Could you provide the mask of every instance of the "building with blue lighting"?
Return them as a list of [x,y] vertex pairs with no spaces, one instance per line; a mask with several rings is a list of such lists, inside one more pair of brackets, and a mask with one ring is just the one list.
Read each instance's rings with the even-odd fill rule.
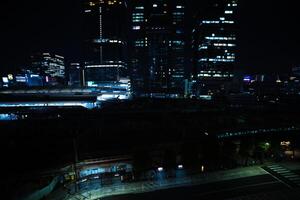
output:
[[234,77],[235,66],[236,62],[236,52],[237,38],[236,31],[237,29],[236,20],[238,9],[238,0],[222,0],[224,1],[211,2],[211,6],[204,11],[200,12],[198,18],[196,26],[193,32],[194,70],[193,72],[192,79],[196,81],[195,90],[196,94],[210,94],[223,93],[227,91],[230,84]]
[[41,87],[45,84],[43,84],[44,78],[38,74],[36,74],[29,70],[23,69],[22,68],[21,72],[14,74],[9,74],[6,76],[2,77],[2,87],[5,88],[17,88],[36,87]]
[[101,108],[103,102],[110,101],[115,101],[126,100],[131,99],[131,89],[130,80],[123,78],[119,82],[111,83],[103,83],[100,85],[85,87],[72,87],[50,88],[35,88],[9,89],[4,89],[0,90],[0,109],[11,109],[34,108],[48,109],[51,108],[70,108],[79,107],[89,109]]

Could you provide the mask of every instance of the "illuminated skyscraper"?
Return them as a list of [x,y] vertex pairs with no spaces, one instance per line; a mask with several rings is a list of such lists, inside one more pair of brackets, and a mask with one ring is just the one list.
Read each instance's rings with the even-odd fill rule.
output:
[[131,16],[131,30],[130,37],[132,51],[130,57],[131,72],[132,76],[134,89],[139,92],[148,94],[152,93],[175,94],[182,95],[184,89],[185,67],[185,63],[187,59],[185,55],[185,50],[187,46],[186,15],[186,4],[184,0],[133,0],[130,2]]
[[[92,82],[94,86],[97,82],[110,81],[117,81],[121,74],[115,74],[112,76],[107,74],[118,73],[122,71],[127,67],[126,52],[127,43],[126,42],[127,18],[127,3],[123,0],[84,0],[84,21],[83,25],[84,31],[84,57],[83,57],[85,80],[85,84],[88,85],[87,81]],[[114,76],[114,80],[110,79]]]
[[198,83],[196,85],[198,93],[206,94],[221,93],[226,92],[228,86],[234,77],[234,69],[236,61],[236,32],[237,28],[236,21],[238,1],[236,0],[224,0],[220,1],[215,1],[216,3],[212,2],[210,7],[205,12],[199,13],[197,24],[193,32],[194,65],[195,67],[193,75],[193,79]]
[[59,55],[47,53],[38,53],[31,56],[31,61],[32,65],[30,70],[34,73],[39,75],[39,76],[43,77],[44,81],[44,85],[60,85],[65,83],[65,64],[64,57],[63,57]]

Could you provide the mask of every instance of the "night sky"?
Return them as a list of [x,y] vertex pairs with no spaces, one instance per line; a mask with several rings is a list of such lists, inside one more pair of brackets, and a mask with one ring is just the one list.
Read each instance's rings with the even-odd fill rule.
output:
[[[1,1],[0,6],[1,10],[0,15],[0,22],[1,26],[0,33],[0,72],[8,72],[13,71],[19,67],[26,65],[29,55],[35,52],[46,51],[55,52],[64,55],[67,61],[78,61],[80,54],[80,0],[46,0],[38,1],[34,0],[20,1],[12,1]],[[272,0],[241,0],[242,4],[240,14],[239,49],[239,62],[238,66],[250,72],[269,72],[286,71],[293,66],[300,65],[300,58],[299,54],[300,50],[300,32],[299,27],[300,12],[298,12],[297,1],[287,0],[283,2],[279,2]],[[202,0],[193,0],[199,2]]]

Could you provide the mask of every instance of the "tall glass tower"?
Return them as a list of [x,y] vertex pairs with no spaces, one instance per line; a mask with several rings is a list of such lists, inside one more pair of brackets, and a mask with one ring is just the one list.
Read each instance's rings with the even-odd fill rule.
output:
[[84,19],[83,23],[84,33],[84,42],[83,46],[84,48],[83,57],[85,81],[90,81],[86,85],[90,84],[94,85],[98,82],[113,81],[118,81],[127,66],[126,54],[127,38],[127,3],[123,0],[84,0],[84,7],[83,11]]
[[187,58],[184,55],[187,44],[186,39],[186,28],[185,24],[186,16],[186,8],[184,0],[133,0],[130,2],[131,16],[131,32],[130,45],[132,50],[130,57],[131,72],[133,80],[133,85],[135,89],[141,93],[148,94],[159,94],[182,95],[183,93],[185,73],[185,62]]
[[193,32],[194,65],[195,69],[194,68],[193,78],[197,83],[197,92],[201,94],[208,94],[225,93],[234,76],[234,71],[236,60],[236,32],[237,28],[236,21],[238,2],[237,0],[224,0],[222,1],[214,1],[217,3],[212,3],[210,7],[204,13],[199,13],[199,17],[197,21],[197,24]]

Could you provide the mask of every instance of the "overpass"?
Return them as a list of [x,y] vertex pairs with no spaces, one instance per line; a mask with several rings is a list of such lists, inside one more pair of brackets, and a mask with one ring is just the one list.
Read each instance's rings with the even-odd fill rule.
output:
[[237,131],[229,131],[217,134],[217,138],[220,139],[230,138],[233,137],[244,136],[255,135],[264,134],[279,133],[284,132],[299,131],[300,129],[300,127],[294,126],[289,126],[291,127],[272,128],[263,128],[251,130]]

